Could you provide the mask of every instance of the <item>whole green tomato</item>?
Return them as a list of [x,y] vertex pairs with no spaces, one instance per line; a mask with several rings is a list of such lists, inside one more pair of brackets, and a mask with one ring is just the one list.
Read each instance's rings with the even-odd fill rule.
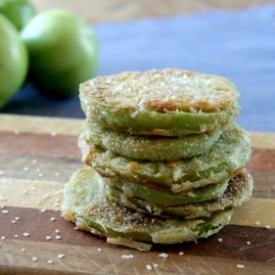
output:
[[28,55],[25,46],[21,40],[18,32],[11,22],[4,16],[0,14],[0,108],[3,107],[22,85],[26,77],[28,70]]
[[50,97],[59,98],[63,98],[68,97],[78,92],[79,84],[94,76],[97,68],[98,58],[98,48],[96,36],[90,25],[89,25],[76,15],[70,12],[62,10],[52,10],[36,15],[26,27],[21,31],[21,37],[25,44],[28,50],[30,58],[30,78],[41,93]]
[[0,13],[6,16],[14,25],[17,29],[19,31],[27,24],[36,13],[36,11],[34,7],[29,1],[25,0],[0,0]]

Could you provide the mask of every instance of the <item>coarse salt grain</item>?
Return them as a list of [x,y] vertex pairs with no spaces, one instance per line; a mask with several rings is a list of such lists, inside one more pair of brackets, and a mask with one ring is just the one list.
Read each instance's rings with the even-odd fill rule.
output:
[[237,268],[242,269],[245,267],[243,264],[237,264]]
[[58,259],[62,259],[66,256],[65,255],[61,253],[57,255],[57,256]]
[[61,238],[61,236],[57,235],[56,237],[55,235],[55,239],[60,240]]
[[4,171],[0,171],[0,176],[5,174]]
[[224,239],[220,238],[219,237],[218,242],[222,242],[223,240]]
[[48,210],[44,207],[40,209],[40,212],[44,213],[45,212]]
[[30,235],[30,233],[26,232],[24,232],[23,235],[25,237],[29,237]]
[[50,236],[46,236],[46,240],[51,240],[53,238]]
[[178,253],[180,256],[184,255],[184,253],[185,252],[181,251]]
[[98,252],[102,252],[102,248],[98,248],[98,250],[97,248]]
[[53,264],[54,263],[53,260],[48,260],[47,263],[49,264]]
[[256,221],[255,223],[256,225],[260,225],[260,221]]
[[32,259],[32,261],[37,261],[38,259],[38,258],[34,256],[30,259]]
[[162,253],[158,255],[160,256],[158,257],[167,258],[168,256],[168,254],[166,253]]
[[148,264],[146,266],[146,270],[152,270],[152,266]]
[[10,211],[8,209],[4,209],[1,211],[3,214],[6,214]]
[[56,221],[56,218],[55,217],[51,217],[50,221],[51,220],[52,221]]
[[269,225],[265,225],[266,230],[267,229],[271,229],[271,226]]
[[55,229],[55,233],[59,234],[60,232],[60,230],[59,229]]
[[131,254],[127,255],[125,254],[123,254],[121,257],[125,259],[132,259],[135,257]]

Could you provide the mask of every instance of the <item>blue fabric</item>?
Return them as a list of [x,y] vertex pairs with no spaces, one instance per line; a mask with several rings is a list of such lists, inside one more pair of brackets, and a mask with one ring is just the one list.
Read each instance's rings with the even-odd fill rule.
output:
[[[240,117],[236,121],[242,126],[251,131],[270,131],[275,132],[275,11],[275,5],[268,5],[240,11],[210,11],[188,15],[157,19],[152,18],[118,23],[106,23],[93,25],[100,43],[100,63],[97,75],[102,75],[118,73],[125,70],[149,70],[153,68],[159,69],[169,67],[174,67],[196,71],[221,75],[228,78],[236,84],[242,96],[240,102],[242,108]],[[57,101],[45,98],[39,95],[31,85],[27,84],[1,112],[48,116],[83,118],[84,115],[80,108],[79,100],[77,95],[70,99],[63,101]]]

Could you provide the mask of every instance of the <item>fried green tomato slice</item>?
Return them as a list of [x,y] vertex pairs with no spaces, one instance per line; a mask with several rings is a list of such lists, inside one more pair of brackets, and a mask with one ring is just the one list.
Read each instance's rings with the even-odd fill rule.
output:
[[86,230],[94,234],[107,238],[107,242],[132,247],[141,250],[150,250],[152,244],[173,244],[191,241],[195,241],[200,238],[205,238],[216,233],[229,223],[232,215],[232,210],[219,211],[208,218],[202,218],[187,220],[182,219],[154,217],[131,210],[118,204],[113,203],[107,200],[104,186],[102,184],[102,177],[91,168],[87,167],[79,170],[74,173],[64,189],[64,198],[62,206],[62,215],[66,220],[74,222],[79,229]]
[[151,203],[160,205],[164,207],[180,205],[190,203],[196,203],[206,201],[217,198],[222,196],[227,188],[228,184],[228,181],[226,181],[190,190],[179,193],[174,193],[170,190],[168,188],[164,188],[151,183],[143,184],[136,183],[123,178],[105,178],[104,183],[107,186],[113,189],[119,190],[128,197],[134,198],[138,198],[142,199]]
[[80,85],[80,102],[83,110],[87,117],[96,121],[100,126],[137,135],[180,136],[195,133],[209,132],[226,127],[239,115],[239,107],[238,102],[240,95],[235,85],[227,79],[219,76],[199,73],[176,69],[165,69],[163,70],[152,70],[145,72],[125,72],[114,75],[98,77],[85,82]]
[[82,152],[82,161],[91,166],[101,174],[108,177],[115,177],[119,176],[127,179],[131,181],[143,183],[152,182],[163,186],[167,186],[171,188],[172,192],[177,193],[215,183],[222,182],[230,178],[243,168],[249,159],[250,155],[250,140],[247,132],[236,124],[232,124],[229,128],[225,130],[209,151],[199,156],[187,159],[183,159],[175,161],[149,161],[133,159],[119,155],[109,150],[105,150],[100,147],[88,144],[82,139],[79,140],[79,146]]
[[124,206],[140,212],[164,217],[167,216],[172,216],[181,217],[187,219],[191,219],[201,217],[210,217],[215,212],[231,208],[239,207],[251,197],[253,189],[253,179],[246,169],[244,169],[238,174],[229,180],[229,183],[227,189],[222,196],[211,200],[198,203],[192,203],[174,206],[164,206],[160,204],[155,204],[147,200],[135,197],[128,196],[123,192],[117,188],[110,187],[109,185],[106,185],[106,192],[110,200],[118,203]]
[[92,121],[86,120],[83,124],[82,130],[84,137],[88,143],[90,142],[107,150],[110,150],[120,155],[135,159],[151,160],[152,161],[175,160],[193,157],[204,153],[210,149],[221,135],[222,130],[216,130],[213,132],[198,134],[194,134],[181,137],[140,136],[133,135],[123,132],[113,131],[115,130],[104,129]]

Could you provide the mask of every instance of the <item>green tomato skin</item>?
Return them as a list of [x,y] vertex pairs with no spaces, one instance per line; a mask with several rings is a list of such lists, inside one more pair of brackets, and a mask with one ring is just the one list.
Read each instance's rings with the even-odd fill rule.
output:
[[69,12],[61,10],[52,10],[35,16],[31,22],[25,27],[21,33],[21,37],[27,47],[30,57],[30,74],[33,82],[41,93],[48,96],[56,98],[63,98],[68,97],[78,92],[79,84],[87,80],[93,76],[97,70],[98,56],[98,48],[96,36],[90,26],[77,16]]
[[0,14],[0,108],[3,107],[22,85],[26,77],[28,70],[28,65],[29,63],[27,51],[24,44],[20,39],[18,32],[12,24],[7,18]]
[[17,29],[19,31],[27,24],[36,13],[36,9],[34,7],[29,1],[25,0],[0,0],[0,13],[7,17],[13,24]]

